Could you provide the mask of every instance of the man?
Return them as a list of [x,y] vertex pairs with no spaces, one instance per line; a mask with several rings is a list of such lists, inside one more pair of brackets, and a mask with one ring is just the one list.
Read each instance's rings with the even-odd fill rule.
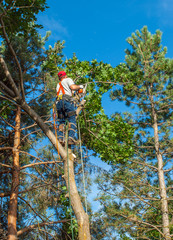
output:
[[58,132],[60,144],[64,144],[65,142],[65,135],[64,137],[65,129],[65,123],[67,119],[69,123],[69,128],[68,137],[69,135],[68,141],[68,145],[71,145],[76,144],[75,136],[76,128],[76,114],[74,102],[73,103],[72,91],[77,91],[75,90],[83,89],[83,85],[76,85],[72,79],[67,77],[66,72],[62,71],[61,70],[58,74],[59,80],[60,82],[58,83],[56,88],[57,92],[57,100],[56,104],[58,115],[59,120],[60,118],[59,129],[59,134]]

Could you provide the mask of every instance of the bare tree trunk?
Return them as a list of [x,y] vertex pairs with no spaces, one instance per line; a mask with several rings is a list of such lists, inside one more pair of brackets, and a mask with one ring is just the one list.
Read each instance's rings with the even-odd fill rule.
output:
[[158,127],[157,118],[157,114],[154,107],[153,97],[150,95],[151,104],[152,108],[153,125],[154,133],[154,140],[156,155],[158,162],[158,173],[159,183],[161,202],[162,220],[163,230],[164,238],[167,240],[171,240],[170,231],[169,226],[170,228],[169,217],[168,203],[167,196],[166,187],[164,175],[163,164],[163,160],[161,152],[160,152]]
[[[163,230],[164,235],[166,240],[170,240],[171,239],[170,235],[169,224],[169,217],[168,212],[169,214],[168,206],[167,195],[166,191],[166,187],[164,175],[163,165],[163,161],[162,156],[159,150],[159,145],[158,128],[156,121],[153,126],[154,130],[155,146],[157,159],[158,161],[158,174],[160,191],[161,203],[162,216]],[[156,118],[156,113],[155,116]]]
[[[82,205],[80,197],[78,193],[75,181],[74,168],[74,157],[72,153],[69,148],[69,167],[70,187],[70,193],[71,203],[78,223],[79,239],[80,240],[90,240],[91,238],[90,233],[89,222],[89,218],[87,214],[85,212]],[[48,127],[37,114],[37,113],[30,108],[25,101],[21,105],[21,106],[26,113],[35,121],[49,139],[56,149],[57,147],[56,142],[56,138],[55,136]],[[62,158],[64,162],[64,170],[65,174],[64,177],[66,182],[67,188],[68,186],[68,169],[67,158],[67,154],[65,150],[59,142],[58,141],[58,146],[60,155]]]
[[[70,188],[70,192],[71,204],[75,213],[76,219],[77,217],[79,235],[79,239],[82,240],[89,240],[91,239],[90,235],[89,226],[89,218],[87,214],[84,210],[82,205],[81,200],[76,187],[74,171],[74,160],[71,155],[70,157],[69,155],[69,159],[65,159],[64,164],[64,177],[66,182],[67,188],[67,189]],[[69,171],[68,173],[68,169],[69,167]],[[69,176],[69,180],[68,178]]]
[[17,217],[17,204],[18,198],[19,178],[20,169],[19,160],[19,156],[20,136],[20,126],[21,110],[19,106],[17,106],[16,116],[15,121],[15,130],[14,139],[13,156],[13,160],[12,179],[12,183],[10,199],[8,213],[8,240],[16,240],[17,238],[17,231],[16,227]]

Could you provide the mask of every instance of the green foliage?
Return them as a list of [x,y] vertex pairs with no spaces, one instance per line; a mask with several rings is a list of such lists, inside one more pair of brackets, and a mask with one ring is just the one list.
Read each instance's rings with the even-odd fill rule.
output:
[[56,77],[60,67],[63,62],[62,57],[63,59],[62,49],[63,51],[64,45],[64,41],[57,41],[54,46],[54,48],[51,47],[53,46],[49,46],[49,49],[45,51],[46,57],[42,64],[42,70],[46,72],[46,79],[49,87],[51,88],[51,86],[49,84],[48,77]]
[[[39,25],[34,23],[37,19],[36,16],[41,10],[41,12],[45,10],[46,7],[47,9],[46,0],[39,0],[31,1],[33,0],[28,0],[22,1],[24,0],[18,0],[14,2],[9,0],[4,0],[6,1],[1,1],[0,8],[0,14],[1,16],[2,14],[5,27],[7,33],[10,37],[18,33],[25,33],[27,34],[28,29],[32,29],[33,34],[35,32],[35,28],[40,27]],[[2,33],[2,27],[0,30],[0,35],[3,36]]]
[[128,158],[133,155],[134,150],[132,141],[133,137],[134,130],[129,124],[125,123],[122,117],[118,114],[116,114],[110,118],[104,114],[103,110],[102,112],[92,117],[92,120],[85,126],[85,119],[80,120],[82,121],[81,127],[82,129],[83,142],[87,147],[95,152],[95,155],[97,155],[104,161],[108,163],[114,164],[127,161]]
[[133,146],[132,142],[133,134],[133,128],[129,125],[124,122],[122,117],[118,115],[113,116],[110,118],[104,114],[104,111],[102,107],[102,99],[103,95],[112,89],[114,84],[116,84],[115,79],[116,75],[118,78],[119,70],[113,68],[110,64],[106,64],[102,62],[98,62],[94,60],[90,62],[86,61],[80,62],[74,54],[73,59],[65,60],[66,68],[69,75],[79,83],[88,84],[87,93],[85,97],[86,101],[85,108],[80,118],[81,124],[81,128],[83,144],[89,149],[94,151],[102,160],[113,164],[117,162],[126,160],[130,156],[133,154]]
[[[72,209],[69,205],[69,200],[66,195],[67,195],[67,190],[66,186],[63,186],[62,189],[62,194],[60,196],[60,206],[62,206],[63,211],[61,215],[60,214],[61,219],[69,219],[69,222],[63,224],[62,231],[62,235],[64,235],[63,232],[67,233],[69,238],[72,236],[72,231],[73,231],[73,235],[75,239],[77,238],[78,234],[78,225],[76,220]],[[73,227],[73,230],[72,229]]]
[[1,113],[1,117],[4,117],[2,118],[7,119],[10,112],[10,106],[8,105],[8,101],[4,100],[2,100],[0,104]]

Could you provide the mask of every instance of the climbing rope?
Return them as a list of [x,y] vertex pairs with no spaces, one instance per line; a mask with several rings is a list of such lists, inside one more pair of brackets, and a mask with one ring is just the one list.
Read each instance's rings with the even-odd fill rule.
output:
[[69,123],[66,119],[66,140],[67,154],[67,161],[68,175],[68,185],[69,199],[69,205],[70,211],[71,221],[72,235],[72,240],[74,240],[73,224],[72,215],[71,199],[70,188],[70,180],[69,173],[70,175],[69,170],[69,160],[68,145],[68,133]]
[[56,141],[56,146],[58,154],[59,159],[60,158],[59,151],[58,143],[58,139],[56,125],[56,117],[55,104],[53,106],[53,114],[54,126]]
[[84,165],[83,158],[82,146],[81,141],[81,134],[80,129],[79,118],[78,120],[78,133],[80,145],[80,157],[82,169],[83,180],[84,194],[85,204],[86,214],[87,212],[87,197],[86,192],[85,177]]
[[[83,157],[82,147],[81,140],[81,133],[80,129],[79,118],[78,119],[78,132],[80,147],[80,156],[82,168],[83,177],[83,181],[84,193],[85,204],[86,214],[87,212],[87,196],[86,191],[85,176],[84,166]],[[83,94],[81,96],[84,100],[84,96],[85,97],[88,84],[86,83],[83,90]]]

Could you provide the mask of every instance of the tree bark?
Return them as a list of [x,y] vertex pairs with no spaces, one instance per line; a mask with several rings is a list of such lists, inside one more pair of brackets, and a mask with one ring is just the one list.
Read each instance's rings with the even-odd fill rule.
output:
[[[80,197],[78,193],[75,181],[74,168],[74,156],[69,148],[69,165],[70,191],[70,195],[72,207],[78,223],[79,240],[90,240],[91,238],[90,233],[89,222],[89,218],[87,214],[85,212],[82,205]],[[29,107],[26,102],[22,102],[21,106],[24,111],[35,121],[49,139],[55,148],[57,148],[56,139],[55,135],[52,132],[48,127],[42,120],[39,115]],[[59,153],[62,158],[64,162],[64,176],[66,183],[68,189],[68,169],[67,154],[65,150],[59,142],[58,143]]]
[[8,213],[8,240],[16,240],[17,238],[17,231],[16,227],[17,217],[17,207],[18,197],[19,181],[20,167],[19,160],[19,156],[20,136],[20,126],[21,110],[19,106],[17,106],[16,116],[15,121],[15,130],[14,139],[13,156],[13,160],[12,179],[12,184],[10,198]]
[[163,164],[163,160],[162,155],[160,151],[159,140],[158,126],[157,119],[157,114],[154,107],[153,97],[154,96],[150,95],[150,98],[152,110],[153,125],[154,133],[154,142],[157,160],[158,162],[158,175],[160,192],[161,202],[162,220],[163,230],[164,238],[167,240],[171,240],[170,231],[169,226],[170,228],[169,217],[168,203],[167,196],[166,187],[164,175]]
[[74,168],[74,160],[72,156],[73,155],[69,155],[69,159],[66,158],[64,162],[64,177],[66,182],[67,188],[68,190],[69,188],[69,192],[71,200],[71,204],[73,209],[75,213],[76,218],[78,223],[79,239],[82,240],[89,240],[91,239],[90,235],[89,226],[89,219],[88,214],[84,211],[79,194],[78,193],[75,181]]

